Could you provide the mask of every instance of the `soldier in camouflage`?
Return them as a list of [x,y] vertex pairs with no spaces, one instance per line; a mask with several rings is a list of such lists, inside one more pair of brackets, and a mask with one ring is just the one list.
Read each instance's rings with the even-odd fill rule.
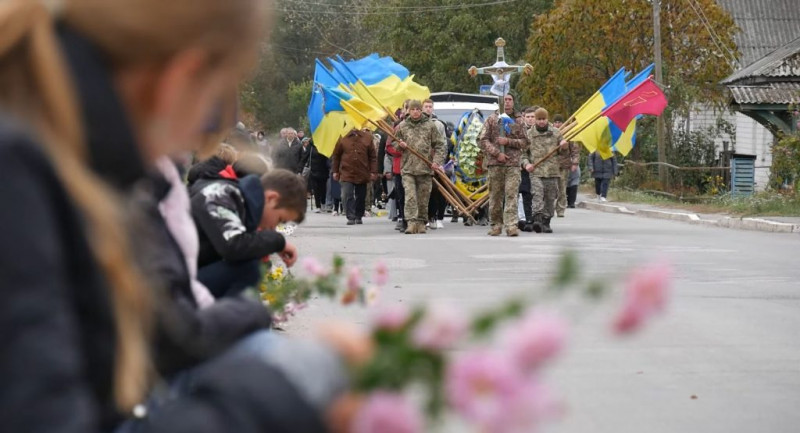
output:
[[570,145],[563,137],[559,130],[550,125],[548,119],[548,112],[543,108],[538,108],[535,113],[535,125],[528,130],[529,149],[523,157],[523,164],[525,168],[531,175],[531,190],[533,197],[534,231],[538,233],[553,233],[549,223],[554,214],[555,201],[557,200],[560,175],[560,171],[558,158],[552,157],[544,161],[534,170],[533,163],[540,161],[556,147],[566,148]]
[[[401,167],[402,182],[405,190],[405,216],[408,223],[405,233],[409,234],[426,233],[425,223],[428,219],[428,204],[431,191],[433,170],[442,170],[441,165],[444,159],[446,150],[444,138],[430,119],[422,114],[422,103],[417,100],[413,100],[408,103],[408,117],[398,125],[396,135],[399,141],[392,143],[398,151],[402,152]],[[410,147],[425,156],[432,155],[433,166],[429,166],[421,159],[407,151]]]
[[[558,217],[564,217],[567,204],[567,181],[570,176],[570,173],[576,171],[578,167],[580,155],[580,151],[577,143],[570,142],[567,148],[558,149],[557,156],[559,163],[561,177],[559,181],[559,192],[555,210]],[[556,114],[553,118],[553,126],[559,130],[563,123],[563,118],[560,114]]]
[[494,114],[487,119],[479,137],[479,145],[484,152],[488,169],[489,207],[491,228],[488,233],[492,237],[500,235],[504,226],[508,236],[519,236],[519,230],[517,226],[518,218],[518,195],[520,180],[520,166],[521,156],[528,148],[528,143],[523,122],[521,117],[513,118],[508,113],[514,114],[513,109],[514,101],[512,95],[504,95],[504,115]]

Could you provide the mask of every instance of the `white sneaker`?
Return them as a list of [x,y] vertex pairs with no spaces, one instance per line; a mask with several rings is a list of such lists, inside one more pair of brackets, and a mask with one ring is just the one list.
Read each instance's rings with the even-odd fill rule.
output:
[[333,211],[332,216],[338,216],[339,214],[339,212],[335,211]]
[[443,221],[441,220],[437,220],[435,225],[437,229],[442,229],[444,228]]
[[600,201],[603,202],[607,202],[607,199],[604,197],[600,197]]
[[314,211],[314,213],[321,213],[321,210],[318,208],[317,207]]

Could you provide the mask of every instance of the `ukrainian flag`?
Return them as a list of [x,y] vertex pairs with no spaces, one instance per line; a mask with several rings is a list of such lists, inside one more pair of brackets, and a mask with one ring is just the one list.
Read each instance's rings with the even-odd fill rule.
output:
[[425,100],[431,95],[428,88],[420,85],[413,81],[414,76],[409,73],[408,69],[396,62],[390,57],[379,57],[376,53],[361,59],[350,61],[345,61],[338,55],[338,60],[328,59],[341,82],[346,83],[353,93],[361,99],[381,108],[389,112],[393,112],[402,106],[406,99],[412,99]]
[[[636,135],[636,120],[633,120],[628,126],[625,131],[621,131],[613,122],[609,122],[610,131],[613,143],[613,149],[623,155],[627,155],[635,145]],[[654,63],[650,65],[637,74],[636,76],[626,83],[626,93],[630,91],[643,82],[650,76],[654,67]]]
[[325,98],[321,89],[315,84],[315,88],[312,92],[311,99],[307,113],[308,115],[311,132],[315,146],[320,153],[329,157],[332,153],[336,143],[343,133],[353,128],[353,124],[346,112],[340,111],[330,112],[326,113],[324,108],[325,102]]
[[354,127],[358,129],[368,128],[375,129],[373,122],[385,118],[384,111],[372,105],[349,93],[336,88],[324,87],[323,85],[322,89],[324,100],[323,106],[326,113],[339,112],[345,112],[352,121]]
[[[578,128],[590,121],[596,115],[615,102],[625,94],[626,84],[625,79],[627,74],[625,68],[621,68],[596,92],[589,99],[574,115]],[[593,122],[572,140],[581,142],[591,152],[597,151],[605,160],[613,155],[612,150],[613,143],[608,119],[602,117]]]

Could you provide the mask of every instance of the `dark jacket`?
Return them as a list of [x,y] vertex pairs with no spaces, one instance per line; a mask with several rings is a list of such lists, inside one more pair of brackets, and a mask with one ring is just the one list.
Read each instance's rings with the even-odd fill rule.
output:
[[327,179],[330,174],[330,162],[329,158],[319,152],[312,141],[309,145],[310,149],[309,164],[311,172],[310,175],[312,178]]
[[587,167],[590,172],[592,177],[598,179],[611,179],[615,177],[617,173],[617,163],[615,155],[605,160],[595,151],[588,156]]
[[279,139],[279,140],[271,144],[270,155],[272,160],[273,168],[281,168],[286,169],[294,173],[300,173],[302,169],[302,146],[299,140],[295,140],[289,145],[285,139]]
[[220,178],[204,179],[197,181],[192,189],[191,204],[192,214],[197,225],[200,242],[200,251],[198,261],[198,268],[222,260],[232,262],[256,259],[284,250],[286,240],[280,233],[270,230],[257,230],[264,206],[264,191],[257,176],[246,176],[240,180]]
[[[112,390],[116,343],[115,321],[107,284],[86,241],[85,221],[73,205],[60,179],[34,139],[17,128],[19,121],[8,122],[0,116],[0,159],[4,166],[0,173],[0,201],[9,205],[0,208],[0,223],[11,229],[3,231],[0,243],[0,290],[4,294],[0,309],[0,333],[2,340],[0,363],[0,423],[3,431],[37,433],[88,433],[113,431],[122,419],[113,406]],[[257,360],[230,360],[207,364],[193,372],[193,385],[181,398],[161,408],[157,416],[150,417],[142,433],[161,432],[186,433],[325,431],[316,413],[303,400],[281,373]],[[82,105],[80,109],[87,138],[91,167],[97,175],[121,193],[127,193],[145,172],[123,109],[114,91],[103,57],[85,40],[62,27],[58,34]],[[170,299],[154,293],[158,300]]]
[[228,164],[223,160],[216,156],[212,156],[212,157],[203,161],[199,162],[191,167],[188,171],[187,178],[187,182],[190,187],[197,181],[201,179],[217,178],[219,172],[225,169]]
[[158,172],[138,182],[132,194],[131,204],[135,210],[143,215],[146,224],[137,230],[136,245],[136,256],[141,260],[144,273],[149,276],[152,284],[168,297],[170,302],[158,302],[156,306],[162,310],[157,316],[162,322],[157,328],[155,344],[156,367],[161,375],[168,377],[180,371],[193,367],[221,353],[245,336],[257,330],[269,328],[271,321],[270,313],[261,303],[241,297],[225,297],[202,309],[198,309],[191,285],[189,273],[183,253],[170,231],[158,207],[160,201],[164,199],[172,187]]
[[356,184],[364,184],[370,182],[370,174],[378,174],[377,159],[377,152],[373,143],[373,136],[369,131],[352,130],[349,134],[339,139],[336,144],[331,157],[332,172],[339,175],[339,182],[350,182]]

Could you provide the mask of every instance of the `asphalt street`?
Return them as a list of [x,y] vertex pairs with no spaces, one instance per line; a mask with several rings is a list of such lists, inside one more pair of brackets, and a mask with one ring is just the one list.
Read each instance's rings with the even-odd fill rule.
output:
[[[566,218],[553,220],[554,235],[522,233],[519,238],[487,237],[485,227],[467,227],[445,221],[445,228],[422,235],[400,235],[386,218],[364,218],[364,225],[346,226],[344,218],[312,213],[290,238],[304,254],[327,260],[336,252],[350,263],[369,268],[380,258],[390,266],[390,285],[381,293],[381,303],[445,302],[469,312],[488,307],[513,294],[537,295],[545,289],[560,255],[567,248],[579,253],[582,276],[618,282],[630,269],[661,257],[672,261],[676,270],[669,310],[638,335],[623,339],[615,338],[608,327],[623,284],[617,283],[610,297],[596,305],[571,298],[552,304],[574,321],[568,351],[547,374],[547,382],[567,403],[566,417],[545,430],[555,432],[706,432],[800,432],[800,268],[797,264],[800,235],[743,231],[570,208]],[[338,319],[361,325],[367,324],[371,312],[359,307],[345,308],[323,300],[315,300],[286,326],[289,334],[306,335],[325,320]]]

